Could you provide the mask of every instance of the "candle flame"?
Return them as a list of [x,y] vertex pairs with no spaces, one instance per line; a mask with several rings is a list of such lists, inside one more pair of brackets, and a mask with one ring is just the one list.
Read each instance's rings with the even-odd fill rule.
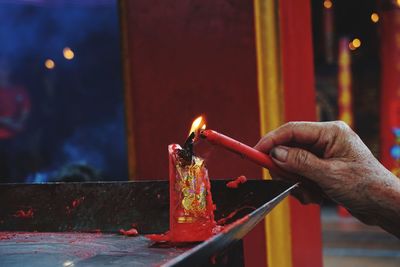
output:
[[193,131],[197,136],[197,130],[198,132],[201,128],[202,130],[206,129],[205,118],[202,116],[198,116],[193,122],[191,128],[189,132],[189,136]]

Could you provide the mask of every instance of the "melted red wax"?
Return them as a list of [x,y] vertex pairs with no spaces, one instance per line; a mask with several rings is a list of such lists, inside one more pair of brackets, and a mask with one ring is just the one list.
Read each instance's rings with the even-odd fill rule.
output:
[[224,226],[221,230],[222,233],[226,233],[228,232],[235,227],[239,225],[244,223],[249,220],[249,215],[247,215],[243,217],[228,225]]
[[135,236],[139,234],[136,228],[132,228],[128,230],[120,229],[119,231],[122,235],[129,236]]
[[16,234],[17,233],[9,232],[0,232],[0,240],[5,240],[12,239]]
[[246,209],[250,209],[255,210],[256,208],[252,206],[244,206],[240,208],[235,210],[229,214],[225,217],[220,219],[217,223],[219,224],[217,225],[225,225],[227,221],[233,218],[238,212],[243,210]]
[[211,255],[210,261],[212,265],[216,265],[217,263],[217,258],[216,260],[217,256],[218,255],[213,255],[212,257]]
[[169,242],[171,240],[169,232],[167,232],[163,234],[151,234],[145,235],[146,237],[155,242]]
[[248,181],[247,180],[246,176],[245,176],[242,175],[238,177],[234,180],[227,183],[226,186],[229,188],[238,188],[239,185],[244,183]]
[[[149,238],[156,241],[160,239],[175,243],[184,242],[193,242],[204,241],[213,235],[213,230],[216,225],[214,218],[215,205],[213,203],[210,187],[211,187],[208,175],[207,169],[203,167],[200,174],[197,178],[199,183],[196,185],[204,184],[204,188],[207,192],[206,197],[206,210],[197,216],[193,216],[194,221],[182,223],[178,222],[178,217],[185,217],[181,204],[182,200],[182,192],[176,189],[178,184],[177,179],[178,175],[176,170],[178,149],[179,151],[181,149],[179,145],[173,144],[168,147],[169,157],[169,170],[170,192],[170,231],[166,234],[162,235],[150,236]],[[200,190],[198,187],[196,190]]]
[[[179,204],[181,200],[179,194],[176,193],[176,189],[175,187],[177,174],[176,171],[176,158],[177,150],[181,148],[177,145],[169,145],[169,166],[170,196],[170,231],[163,234],[154,234],[146,235],[146,237],[155,242],[168,242],[172,243],[187,242],[192,242],[203,241],[221,232],[226,232],[228,231],[237,225],[243,223],[248,220],[249,216],[246,216],[241,219],[237,220],[231,224],[225,226],[217,225],[214,218],[214,211],[216,207],[212,199],[210,182],[206,168],[200,177],[205,181],[205,184],[207,195],[206,208],[208,216],[197,218],[197,221],[189,223],[178,223],[175,216],[179,216],[179,212],[176,208]],[[237,188],[241,184],[246,182],[247,178],[243,175],[232,181],[226,184],[228,188]],[[227,220],[228,220],[235,216],[237,212],[245,208],[255,208],[253,207],[245,206],[231,213],[225,218],[218,221],[218,224],[225,224]]]
[[66,212],[69,216],[75,208],[76,208],[84,201],[85,197],[84,196],[76,199],[75,199],[72,201],[70,206],[66,206]]
[[27,211],[21,210],[16,211],[15,215],[14,213],[14,217],[26,219],[29,218],[33,218],[34,216],[34,212],[32,208],[29,208]]
[[[225,225],[227,221],[233,218],[238,212],[243,210],[246,209],[250,209],[255,210],[256,208],[252,206],[244,206],[238,209],[237,209],[229,214],[225,217],[220,219],[217,223],[213,228],[211,232],[212,232],[208,237],[207,239],[221,232],[226,233],[234,227],[245,222],[249,219],[249,215],[247,215],[237,220],[230,224],[226,225]],[[158,243],[165,242],[169,242],[173,243],[174,241],[171,237],[171,235],[169,231],[163,234],[154,234],[144,235],[148,238],[153,241]],[[195,227],[194,229],[191,231],[195,231]]]
[[57,248],[52,247],[51,244],[69,243],[73,245],[66,246],[63,252],[66,256],[75,256],[84,259],[92,257],[104,251],[107,251],[109,248],[105,242],[96,242],[97,239],[103,235],[101,234],[79,233],[75,232],[71,233],[33,232],[0,232],[0,240],[9,241],[17,243],[41,243],[45,240],[48,245],[43,252],[46,253],[46,252],[50,254],[57,250]]
[[72,208],[76,208],[77,207],[81,204],[84,199],[84,197],[81,197],[81,198],[73,200],[72,203]]
[[[207,239],[221,232],[223,233],[227,233],[228,232],[235,227],[246,222],[249,218],[249,215],[247,215],[230,224],[222,226],[223,225],[215,225],[211,231],[212,232],[207,238]],[[167,232],[163,234],[152,234],[146,235],[144,236],[151,240],[158,243],[166,242],[171,243],[175,243],[175,240],[171,238],[171,236],[170,232]],[[225,223],[229,216],[233,217],[238,211],[244,208],[244,207],[240,209],[233,212],[225,218],[219,220],[219,223],[221,220],[225,220],[224,223]],[[195,233],[195,229],[193,229],[191,233]]]

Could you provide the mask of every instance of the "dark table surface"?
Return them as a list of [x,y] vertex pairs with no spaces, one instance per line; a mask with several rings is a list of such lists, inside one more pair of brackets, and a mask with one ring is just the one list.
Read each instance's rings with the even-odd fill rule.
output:
[[64,266],[159,266],[179,255],[191,248],[190,246],[180,247],[153,247],[151,241],[143,236],[129,237],[115,234],[93,233],[79,233],[67,232],[63,233],[13,232],[0,232],[0,266],[41,266],[45,267]]
[[[168,230],[168,206],[169,194],[167,182],[136,182],[45,184],[28,185],[24,184],[0,184],[0,266],[205,266],[233,247],[236,249],[221,266],[241,266],[239,241],[264,218],[267,213],[290,193],[297,186],[277,181],[252,180],[235,189],[226,188],[225,181],[212,181],[213,198],[217,207],[216,219],[224,218],[234,211],[239,211],[226,224],[224,230],[204,242],[191,244],[155,244],[143,235],[151,233],[162,233]],[[134,237],[129,237],[118,234],[119,229],[130,229],[134,225],[141,235]]]

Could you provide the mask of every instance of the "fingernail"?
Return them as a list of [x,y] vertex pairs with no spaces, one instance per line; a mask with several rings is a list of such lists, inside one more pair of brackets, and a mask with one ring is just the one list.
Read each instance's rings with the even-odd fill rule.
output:
[[284,162],[286,162],[288,154],[288,152],[287,148],[279,146],[271,150],[271,156],[279,161]]

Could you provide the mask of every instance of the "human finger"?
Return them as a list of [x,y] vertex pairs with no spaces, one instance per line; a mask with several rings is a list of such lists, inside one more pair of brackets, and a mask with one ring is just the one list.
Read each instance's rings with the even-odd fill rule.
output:
[[316,143],[321,136],[322,132],[326,126],[326,125],[320,123],[312,122],[289,122],[274,130],[270,132],[263,137],[259,141],[254,148],[265,153],[267,153],[275,146],[287,144],[293,142],[301,144],[312,144]]

